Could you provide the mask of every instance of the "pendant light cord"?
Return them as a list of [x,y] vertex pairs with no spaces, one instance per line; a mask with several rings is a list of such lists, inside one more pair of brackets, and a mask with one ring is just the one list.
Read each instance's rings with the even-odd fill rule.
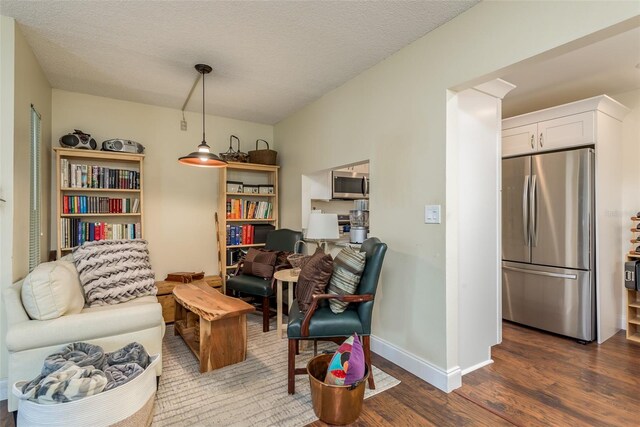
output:
[[202,75],[202,79],[203,85],[202,83],[203,98],[202,103],[203,101],[203,108],[202,106],[203,114],[203,137],[202,142],[206,144],[205,137],[205,74],[203,71]]

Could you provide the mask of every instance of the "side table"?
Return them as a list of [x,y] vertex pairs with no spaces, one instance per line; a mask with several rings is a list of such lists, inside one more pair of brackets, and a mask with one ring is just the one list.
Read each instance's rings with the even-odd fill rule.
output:
[[276,279],[277,297],[277,315],[276,319],[277,325],[277,335],[279,338],[283,338],[283,331],[286,332],[287,325],[282,323],[283,313],[283,282],[289,282],[288,291],[288,304],[291,305],[293,301],[293,289],[298,280],[298,275],[292,275],[294,269],[284,269],[286,270],[281,270],[274,273],[274,278]]

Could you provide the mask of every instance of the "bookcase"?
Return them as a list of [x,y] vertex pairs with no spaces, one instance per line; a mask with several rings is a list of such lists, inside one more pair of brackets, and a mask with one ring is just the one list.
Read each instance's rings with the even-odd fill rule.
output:
[[[627,314],[626,319],[627,323],[626,334],[626,338],[629,340],[640,343],[640,291],[624,288],[627,295]],[[635,216],[631,218],[634,226],[630,231],[633,233],[631,241],[633,245],[631,251],[627,255],[627,260],[630,261],[640,259],[640,252],[635,251],[636,247],[640,247],[640,230],[638,227],[640,223],[640,217]]]
[[144,155],[54,147],[56,171],[56,195],[57,253],[58,258],[70,252],[73,248],[86,241],[113,239],[143,238],[143,165]]
[[229,271],[237,267],[237,263],[227,262],[227,250],[246,250],[251,247],[259,247],[264,246],[259,231],[261,226],[270,225],[277,229],[279,212],[278,199],[278,176],[279,166],[266,165],[247,163],[229,162],[228,166],[220,169],[218,219],[219,217],[219,234],[221,266],[221,276],[225,282]]

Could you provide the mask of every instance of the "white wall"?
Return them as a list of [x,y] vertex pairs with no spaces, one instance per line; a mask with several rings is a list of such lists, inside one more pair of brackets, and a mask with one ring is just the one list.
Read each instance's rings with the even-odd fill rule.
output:
[[[632,91],[610,95],[610,96],[632,110],[624,119],[622,127],[622,170],[623,178],[621,183],[622,187],[622,244],[621,255],[638,246],[630,243],[631,234],[629,230],[632,223],[629,218],[640,212],[640,178],[638,174],[640,155],[640,88]],[[623,309],[619,327],[626,329],[626,309]],[[626,307],[626,295],[624,291],[621,307]]]
[[[372,183],[369,206],[374,213],[370,227],[389,247],[382,274],[373,321],[374,349],[439,387],[449,391],[460,375],[458,352],[458,282],[445,280],[446,268],[458,268],[446,261],[447,245],[457,243],[446,240],[447,214],[445,181],[446,171],[446,111],[447,89],[454,88],[459,90],[504,74],[508,67],[592,33],[636,16],[640,11],[640,5],[635,2],[482,2],[276,125],[274,133],[282,156],[281,224],[286,227],[299,228],[301,223],[300,175],[365,158],[370,160]],[[444,219],[441,225],[424,225],[424,204],[442,204]]]
[[[53,89],[53,128],[54,146],[58,146],[57,138],[76,129],[80,129],[92,135],[98,143],[111,138],[123,138],[139,142],[146,146],[144,168],[145,237],[148,241],[152,266],[156,274],[156,279],[163,279],[170,271],[203,271],[207,274],[217,274],[217,246],[215,242],[214,216],[217,206],[219,173],[217,169],[199,168],[178,164],[177,159],[195,150],[202,139],[201,129],[202,114],[187,112],[188,132],[180,131],[181,112],[177,109],[164,108]],[[238,136],[242,143],[241,147],[245,152],[260,138],[273,142],[273,126],[223,118],[209,115],[206,118],[207,141],[215,153],[227,151],[230,133]],[[54,233],[52,241],[57,241]]]

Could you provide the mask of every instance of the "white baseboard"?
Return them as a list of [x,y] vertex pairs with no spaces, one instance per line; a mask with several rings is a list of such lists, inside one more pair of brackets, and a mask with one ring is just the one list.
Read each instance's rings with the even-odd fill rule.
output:
[[491,359],[487,359],[489,360],[484,361],[465,369],[461,371],[461,375],[463,376],[471,372],[488,365],[493,363],[494,361]]
[[371,335],[371,351],[392,362],[441,390],[448,393],[461,386],[461,372],[458,366],[447,371],[396,346],[381,338]]
[[6,378],[2,378],[4,379],[0,379],[0,401],[9,399],[8,398],[8,379]]

